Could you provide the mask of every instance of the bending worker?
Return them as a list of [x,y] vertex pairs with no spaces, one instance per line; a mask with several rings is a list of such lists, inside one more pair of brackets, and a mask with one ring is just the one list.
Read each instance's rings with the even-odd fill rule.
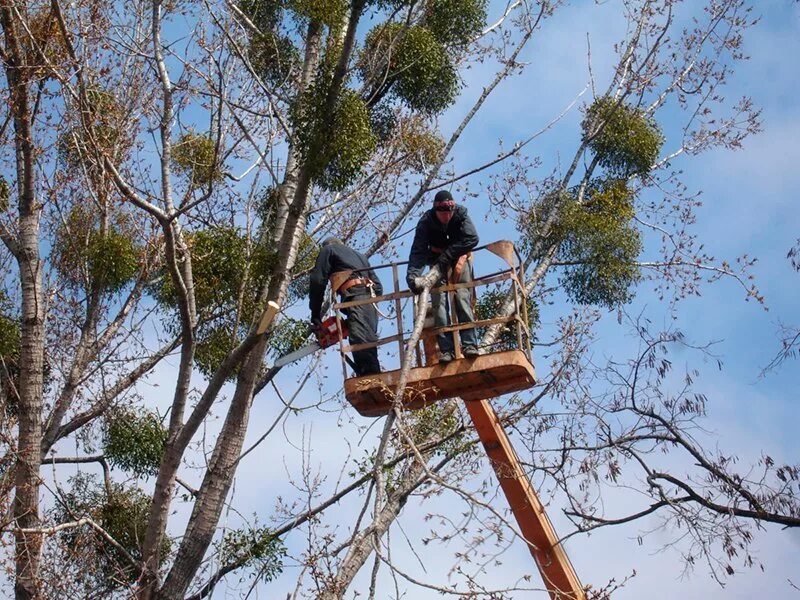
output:
[[[422,291],[415,283],[415,279],[421,276],[426,266],[438,266],[443,277],[435,286],[445,285],[448,280],[452,283],[463,283],[472,281],[472,271],[469,257],[470,251],[478,245],[478,235],[465,207],[456,205],[450,192],[442,190],[435,195],[433,208],[424,213],[417,224],[413,243],[410,251],[407,280],[410,289],[417,295]],[[455,291],[455,309],[460,324],[474,321],[472,306],[472,291],[469,287]],[[435,327],[441,327],[449,324],[449,305],[447,294],[431,293],[431,300]],[[454,342],[452,333],[440,333],[437,337],[440,364],[454,360]],[[480,355],[477,343],[477,331],[473,328],[461,330],[460,339],[464,356],[472,357]]]
[[[379,295],[383,294],[382,286],[366,256],[350,248],[337,238],[331,237],[323,241],[321,250],[310,274],[310,306],[312,327],[316,332],[321,326],[321,311],[327,280],[335,273],[358,270],[342,283],[337,290],[343,302],[371,297],[372,293]],[[347,326],[349,330],[349,341],[351,345],[377,341],[378,315],[374,303],[351,307],[343,310],[347,317]],[[378,358],[377,347],[353,351],[354,370],[357,376],[380,373],[381,369]]]

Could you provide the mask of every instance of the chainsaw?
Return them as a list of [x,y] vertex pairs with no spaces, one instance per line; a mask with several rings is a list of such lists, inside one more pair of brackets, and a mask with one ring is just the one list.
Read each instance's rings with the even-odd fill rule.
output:
[[340,321],[342,329],[340,333],[335,316],[331,316],[322,321],[321,326],[316,332],[317,340],[292,352],[286,354],[275,360],[274,367],[281,367],[294,362],[318,350],[327,348],[339,342],[340,338],[344,339],[348,337],[349,333],[347,326],[344,321]]

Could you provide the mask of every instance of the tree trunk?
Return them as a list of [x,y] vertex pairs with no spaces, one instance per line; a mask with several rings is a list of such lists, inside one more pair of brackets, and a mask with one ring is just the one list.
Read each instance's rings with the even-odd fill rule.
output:
[[337,600],[341,598],[351,584],[357,573],[375,549],[375,544],[383,537],[394,522],[405,504],[410,494],[427,479],[424,469],[415,458],[411,458],[412,463],[397,490],[389,496],[386,503],[374,518],[372,523],[355,537],[344,560],[338,567],[336,576],[322,591],[318,596],[318,600]]
[[[40,264],[38,253],[38,216],[34,215],[29,218],[21,219],[19,264],[22,284],[22,315],[19,390],[19,427],[18,450],[15,478],[16,492],[14,502],[14,515],[16,527],[24,529],[39,527],[39,471],[41,463],[43,366],[44,322],[41,287]],[[33,598],[37,596],[37,585],[36,580],[41,549],[41,536],[37,534],[18,534],[16,536],[16,598]]]
[[159,594],[160,599],[178,599],[183,598],[202,561],[216,531],[218,521],[231,486],[247,430],[254,389],[266,347],[266,338],[262,338],[251,352],[243,366],[237,382],[237,388],[220,434],[194,506],[187,529],[171,570]]
[[[10,95],[10,107],[13,117],[15,140],[18,201],[18,243],[16,255],[22,289],[21,306],[21,340],[19,366],[19,416],[17,457],[15,469],[15,493],[13,511],[16,529],[31,529],[39,526],[39,473],[41,462],[43,371],[44,359],[44,299],[42,291],[41,266],[38,243],[39,229],[39,210],[35,198],[34,171],[34,151],[31,109],[28,94],[28,73],[16,33],[15,10],[7,5],[2,8],[2,22],[6,43],[6,73]],[[15,592],[17,598],[24,599],[38,597],[37,575],[42,541],[41,535],[17,532],[15,536],[16,581]]]
[[[248,354],[243,364],[237,383],[237,387],[222,430],[218,436],[210,464],[199,491],[188,526],[175,560],[159,596],[165,598],[182,598],[194,577],[213,538],[222,509],[233,480],[249,422],[249,412],[255,388],[266,348],[266,338],[262,338]],[[285,295],[290,281],[291,266],[294,264],[301,234],[305,224],[305,211],[310,185],[310,179],[304,170],[298,175],[295,195],[288,209],[283,234],[278,247],[278,264],[284,266],[273,273],[267,296],[280,302]]]

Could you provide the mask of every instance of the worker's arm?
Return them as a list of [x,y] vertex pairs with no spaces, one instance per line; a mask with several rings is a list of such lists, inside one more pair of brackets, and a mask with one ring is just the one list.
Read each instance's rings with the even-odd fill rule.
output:
[[409,286],[413,291],[413,283],[414,279],[422,275],[427,263],[429,252],[429,242],[423,216],[420,220],[417,225],[414,238],[409,255],[407,273],[407,282]]
[[320,252],[313,268],[310,273],[309,298],[309,305],[312,322],[321,320],[321,310],[324,294],[331,268],[330,263],[330,254],[332,246],[326,246]]
[[442,252],[437,260],[437,263],[443,271],[451,267],[457,260],[461,256],[466,254],[477,246],[479,242],[478,234],[474,225],[472,222],[466,209],[463,209],[462,216],[458,224],[458,229],[453,235],[451,244]]

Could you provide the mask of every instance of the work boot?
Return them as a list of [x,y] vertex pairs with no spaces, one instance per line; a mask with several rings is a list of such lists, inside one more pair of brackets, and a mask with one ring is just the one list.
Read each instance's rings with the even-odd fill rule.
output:
[[454,354],[451,352],[440,352],[438,356],[438,362],[441,364],[452,362],[454,359]]
[[463,354],[465,357],[472,358],[480,356],[481,352],[476,346],[465,346],[463,350]]

